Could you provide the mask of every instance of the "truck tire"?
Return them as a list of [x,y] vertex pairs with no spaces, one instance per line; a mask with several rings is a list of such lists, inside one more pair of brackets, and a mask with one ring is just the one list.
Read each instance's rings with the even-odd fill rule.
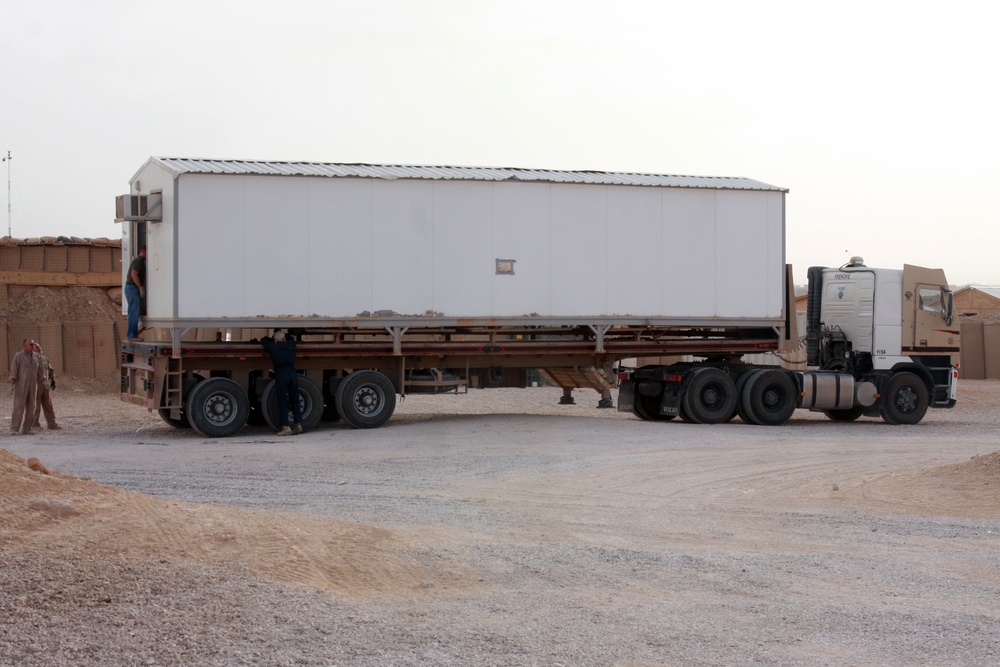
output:
[[919,377],[909,372],[899,372],[890,377],[883,395],[883,402],[879,412],[886,423],[895,425],[904,424],[916,424],[925,416],[929,403],[929,393],[927,387]]
[[355,428],[376,428],[386,423],[393,413],[396,402],[395,388],[387,377],[377,371],[364,370],[352,372],[337,385],[335,401],[337,411],[346,422]]
[[662,401],[662,393],[655,396],[647,396],[637,392],[634,397],[634,401],[633,414],[643,420],[660,421],[665,421],[674,419],[675,415],[665,415],[660,412],[660,405]]
[[727,422],[732,416],[737,405],[736,386],[730,375],[716,368],[698,368],[689,374],[681,398],[683,412],[695,423],[714,424]]
[[192,427],[200,434],[207,437],[225,437],[235,434],[245,425],[249,414],[249,401],[246,391],[237,383],[227,378],[213,377],[198,383],[191,391],[186,404],[186,413]]
[[[320,423],[324,408],[324,400],[322,391],[318,384],[307,376],[299,375],[298,379],[299,393],[298,397],[302,420],[301,424],[304,432],[315,428]],[[268,426],[276,430],[281,428],[275,384],[273,378],[265,387],[261,397],[262,412]],[[292,411],[289,409],[288,420],[290,424],[293,420]]]
[[823,411],[826,416],[833,421],[846,422],[856,421],[858,419],[865,413],[865,406],[856,406],[846,409],[829,409]]
[[791,417],[798,405],[798,391],[794,380],[786,373],[776,370],[762,370],[756,372],[747,380],[741,396],[742,406],[750,423],[770,426],[783,424]]

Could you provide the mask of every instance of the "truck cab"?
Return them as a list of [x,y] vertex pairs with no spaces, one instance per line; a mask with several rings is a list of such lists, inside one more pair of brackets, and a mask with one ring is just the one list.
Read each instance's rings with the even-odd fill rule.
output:
[[807,368],[801,370],[746,363],[737,350],[721,350],[700,360],[645,366],[620,376],[619,410],[628,410],[644,420],[669,420],[676,417],[694,423],[723,423],[737,415],[753,425],[778,425],[787,421],[797,408],[822,412],[833,421],[854,421],[863,416],[880,417],[888,424],[916,424],[922,420],[928,408],[950,408],[956,404],[959,333],[953,326],[953,299],[942,270],[907,265],[901,270],[869,268],[859,256],[839,268],[810,267],[807,318]]
[[850,262],[838,268],[814,267],[809,270],[808,364],[819,369],[848,372],[855,380],[872,382],[881,392],[893,373],[906,372],[916,375],[926,384],[930,406],[951,407],[955,405],[959,332],[954,323],[953,297],[942,270],[906,265],[902,270],[868,268],[860,257],[853,257]]

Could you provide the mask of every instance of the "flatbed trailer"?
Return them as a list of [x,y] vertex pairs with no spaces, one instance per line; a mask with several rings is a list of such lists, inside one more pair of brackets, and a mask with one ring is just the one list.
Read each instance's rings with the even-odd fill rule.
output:
[[[207,436],[231,435],[246,421],[275,425],[278,421],[276,401],[268,388],[271,377],[271,360],[257,342],[221,340],[221,332],[233,329],[281,329],[297,337],[296,366],[304,378],[300,384],[304,428],[313,428],[323,419],[343,419],[356,429],[382,426],[392,414],[396,395],[427,391],[438,392],[490,386],[525,386],[527,370],[541,369],[554,377],[575,377],[563,389],[590,388],[601,393],[600,405],[612,407],[610,389],[617,379],[613,369],[621,360],[639,357],[677,355],[737,356],[778,350],[782,332],[765,322],[723,329],[717,321],[674,323],[645,321],[580,323],[544,318],[483,322],[427,318],[389,320],[373,323],[291,320],[243,321],[191,320],[172,328],[177,341],[123,341],[121,399],[156,411],[171,425],[190,426]],[[219,330],[220,341],[184,341],[182,332],[191,328]],[[215,378],[212,389],[192,392],[203,380]]]

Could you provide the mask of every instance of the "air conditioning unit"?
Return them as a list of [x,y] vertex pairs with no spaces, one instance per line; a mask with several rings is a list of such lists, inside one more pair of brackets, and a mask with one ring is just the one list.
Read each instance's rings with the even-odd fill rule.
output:
[[131,194],[116,197],[116,222],[131,221],[142,221],[157,222],[162,221],[162,194]]

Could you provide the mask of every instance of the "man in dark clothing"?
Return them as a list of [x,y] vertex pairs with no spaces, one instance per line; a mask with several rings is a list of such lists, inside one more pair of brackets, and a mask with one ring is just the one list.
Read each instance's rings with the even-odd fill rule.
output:
[[138,256],[131,262],[127,276],[124,291],[127,304],[127,339],[132,340],[138,339],[138,325],[141,309],[141,302],[145,299],[146,291],[145,287],[146,273],[146,267],[145,260],[147,251],[144,245],[139,251]]
[[[275,330],[273,337],[264,337],[260,342],[272,359],[280,429],[278,435],[294,435],[302,432],[302,418],[299,397],[298,376],[294,365],[295,347],[295,340],[290,336],[286,337],[282,330]],[[289,402],[293,413],[294,421],[293,425],[289,429],[288,420]]]

